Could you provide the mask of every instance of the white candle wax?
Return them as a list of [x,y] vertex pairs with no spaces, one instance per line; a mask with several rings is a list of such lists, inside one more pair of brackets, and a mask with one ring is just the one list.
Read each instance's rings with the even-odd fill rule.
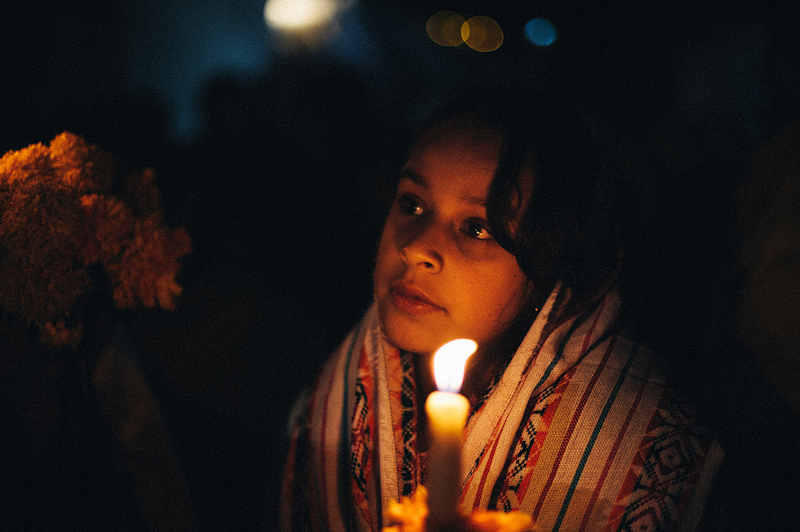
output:
[[477,350],[477,343],[468,339],[456,339],[445,344],[437,350],[433,358],[433,371],[438,391],[432,392],[428,397],[425,405],[430,441],[427,472],[428,506],[427,532],[436,532],[452,528],[459,516],[458,506],[460,494],[461,457],[463,442],[462,432],[466,423],[470,406],[468,400],[459,393],[464,374],[466,361]]
[[428,396],[425,406],[431,440],[428,455],[427,487],[428,491],[428,530],[435,530],[446,527],[448,523],[452,523],[457,519],[460,490],[462,441],[462,433],[469,411],[469,401],[459,393],[435,391]]

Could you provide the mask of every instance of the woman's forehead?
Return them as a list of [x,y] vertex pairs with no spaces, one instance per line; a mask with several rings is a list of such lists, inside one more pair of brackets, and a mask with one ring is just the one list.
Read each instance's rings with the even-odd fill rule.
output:
[[423,157],[434,157],[454,159],[454,163],[460,160],[469,160],[471,164],[480,164],[494,169],[497,164],[503,136],[498,132],[489,128],[479,127],[472,123],[454,120],[450,120],[434,127],[426,132],[415,144],[410,154],[409,161]]
[[447,181],[469,181],[471,186],[480,185],[485,191],[497,168],[500,145],[499,139],[477,134],[473,131],[449,128],[446,130],[432,131],[418,142],[410,154],[405,166],[406,170],[411,170],[431,183]]

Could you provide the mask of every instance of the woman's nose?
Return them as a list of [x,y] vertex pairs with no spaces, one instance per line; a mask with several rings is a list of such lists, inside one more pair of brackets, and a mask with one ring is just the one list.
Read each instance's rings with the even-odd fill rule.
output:
[[426,271],[433,273],[440,271],[443,265],[444,230],[432,223],[428,223],[420,226],[412,234],[407,235],[406,242],[401,247],[402,254],[407,264],[412,267],[424,269]]

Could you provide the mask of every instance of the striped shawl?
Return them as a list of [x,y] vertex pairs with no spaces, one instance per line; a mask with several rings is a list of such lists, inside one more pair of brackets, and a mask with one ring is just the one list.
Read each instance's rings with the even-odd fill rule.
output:
[[[710,484],[724,455],[713,437],[697,422],[691,410],[668,389],[658,357],[612,330],[618,311],[618,297],[611,291],[590,314],[555,325],[560,291],[556,287],[508,365],[480,405],[474,405],[465,432],[461,501],[463,509],[522,510],[532,515],[540,531],[695,530],[699,525]],[[382,511],[388,501],[412,494],[424,479],[425,455],[416,451],[416,396],[411,355],[386,347],[381,338],[377,312],[374,305],[325,366],[312,391],[294,417],[283,492],[281,523],[284,531],[378,531],[382,526]]]

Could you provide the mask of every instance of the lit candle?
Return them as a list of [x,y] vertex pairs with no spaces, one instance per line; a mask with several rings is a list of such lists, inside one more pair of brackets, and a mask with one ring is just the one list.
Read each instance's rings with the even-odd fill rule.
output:
[[425,406],[431,440],[428,455],[427,487],[428,493],[428,531],[444,530],[458,519],[458,504],[460,492],[462,433],[469,411],[469,401],[459,393],[463,380],[466,361],[477,349],[477,345],[473,340],[459,339],[444,344],[435,354],[433,360],[433,368],[437,389],[428,396]]

